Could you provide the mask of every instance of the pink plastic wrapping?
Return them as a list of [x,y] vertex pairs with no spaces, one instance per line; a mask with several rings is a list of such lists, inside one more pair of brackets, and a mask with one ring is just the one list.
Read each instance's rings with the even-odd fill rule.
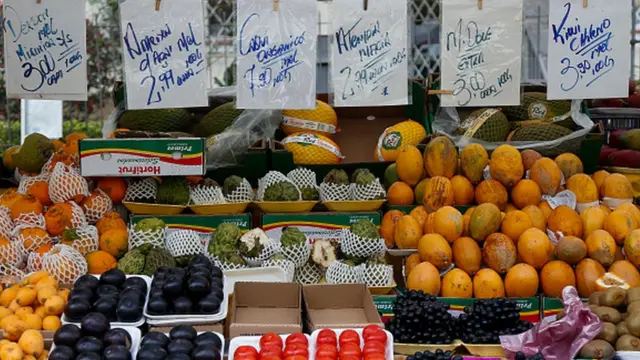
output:
[[516,352],[521,351],[528,357],[540,352],[546,360],[571,360],[577,355],[582,347],[598,335],[602,329],[603,325],[596,315],[581,301],[575,287],[568,286],[563,289],[562,295],[565,315],[562,319],[551,322],[543,321],[537,324],[530,330],[521,334],[500,337],[501,344],[508,359],[514,359]]

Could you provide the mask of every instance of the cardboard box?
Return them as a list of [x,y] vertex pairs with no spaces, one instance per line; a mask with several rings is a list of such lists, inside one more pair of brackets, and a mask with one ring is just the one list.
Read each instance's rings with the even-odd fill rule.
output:
[[188,138],[162,139],[150,138],[148,139],[84,139],[79,142],[80,162],[81,175],[85,177],[102,176],[138,177],[159,176],[198,176],[206,174],[205,147],[204,138]]
[[[219,322],[217,323],[208,324],[192,325],[198,332],[216,332],[222,334],[224,337],[225,333],[224,331],[225,329],[224,322]],[[148,331],[155,331],[163,333],[169,333],[171,329],[178,325],[174,325],[170,326],[150,326]]]
[[324,328],[361,328],[371,324],[376,324],[383,326],[382,321],[366,285],[362,284],[350,284],[330,285],[325,284],[321,285],[308,285],[303,287],[303,294],[306,319],[305,324],[306,330],[311,331]]
[[296,283],[271,283],[249,282],[238,282],[235,286],[231,310],[231,322],[229,328],[229,337],[261,335],[270,332],[282,334],[289,333],[302,332],[302,301],[301,286]]
[[312,243],[317,239],[330,239],[339,240],[341,237],[341,232],[343,228],[347,228],[352,224],[364,218],[371,220],[375,225],[380,225],[381,221],[381,216],[379,212],[347,213],[327,212],[325,213],[276,214],[264,214],[262,217],[262,228],[270,238],[280,239],[282,232],[285,227],[294,226],[307,235],[308,240]]

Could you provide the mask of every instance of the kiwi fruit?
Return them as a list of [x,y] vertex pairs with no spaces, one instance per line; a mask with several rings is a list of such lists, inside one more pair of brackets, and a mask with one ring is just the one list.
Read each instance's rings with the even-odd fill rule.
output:
[[593,305],[600,305],[600,296],[604,293],[602,292],[593,292],[589,297],[589,299],[588,304]]
[[584,346],[581,350],[578,356],[579,358],[588,359],[611,359],[615,355],[615,351],[612,345],[607,342],[607,341],[599,339],[591,341]]
[[601,321],[606,322],[610,322],[614,324],[618,324],[621,320],[621,315],[619,311],[613,308],[601,306],[591,311],[593,311],[596,315]]
[[622,313],[621,314],[621,321],[624,321],[629,317],[630,313],[626,312]]
[[588,306],[591,311],[593,311],[599,307],[599,305],[591,304],[588,305]]
[[618,336],[620,336],[630,334],[626,324],[626,322],[622,321],[616,327],[617,332]]
[[616,342],[615,345],[617,351],[640,351],[640,339],[631,335],[627,334],[619,337]]
[[603,306],[611,307],[612,308],[616,308],[624,304],[626,297],[626,292],[624,289],[617,287],[613,287],[607,289],[601,296],[599,300],[599,304]]
[[635,287],[637,288],[632,288],[628,290],[627,291],[627,300],[626,298],[627,304],[631,304],[632,302],[640,300],[640,287]]
[[603,327],[601,331],[596,337],[596,339],[601,339],[606,341],[612,344],[617,340],[618,336],[617,330],[615,325],[612,323],[608,322],[604,322]]
[[628,328],[630,334],[634,336],[640,337],[640,312],[635,312],[630,314],[627,320],[625,320],[627,328]]
[[635,300],[637,301],[630,302],[627,307],[627,312],[630,313],[636,312],[640,312],[640,300]]

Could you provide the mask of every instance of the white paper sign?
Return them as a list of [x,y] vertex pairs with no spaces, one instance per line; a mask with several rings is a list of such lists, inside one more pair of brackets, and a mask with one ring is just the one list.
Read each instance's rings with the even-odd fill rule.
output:
[[336,106],[383,106],[408,104],[407,2],[403,0],[386,2],[380,1],[370,1],[367,10],[364,10],[362,1],[344,0],[333,0],[332,18],[331,71],[331,82],[333,89],[333,101]]
[[631,19],[632,7],[630,1],[603,0],[588,0],[588,6],[584,9],[582,0],[551,0],[549,7],[548,87],[547,92],[549,99],[583,99],[628,97],[628,81],[630,74],[630,61]]
[[237,0],[237,107],[244,109],[312,109],[316,107],[316,74],[317,14],[317,0],[278,0],[278,10],[274,11],[274,0]]
[[203,19],[202,0],[162,0],[159,11],[155,10],[156,0],[128,0],[120,4],[121,32],[125,73],[127,109],[139,109],[208,106],[207,87],[207,67]]
[[5,74],[7,94],[11,98],[75,100],[87,100],[87,65],[85,15],[85,0],[42,0],[40,4],[33,0],[5,0],[3,8],[4,49],[5,55]]
[[441,96],[441,105],[445,107],[462,106],[486,106],[519,105],[520,98],[522,23],[523,0],[489,0],[483,2],[483,9],[478,9],[478,0],[446,0],[441,3],[443,7],[441,39],[441,90],[451,90],[453,94]]

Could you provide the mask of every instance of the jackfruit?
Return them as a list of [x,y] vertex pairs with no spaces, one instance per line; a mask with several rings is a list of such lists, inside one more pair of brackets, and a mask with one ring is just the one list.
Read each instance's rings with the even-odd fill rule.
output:
[[230,102],[225,104],[224,104],[217,107],[204,116],[195,127],[194,134],[199,137],[207,137],[221,133],[232,124],[242,114],[243,110],[241,109],[237,109],[234,102]]
[[137,110],[129,110],[124,112],[118,120],[118,128],[122,128],[132,130],[137,130],[149,132],[182,132],[187,130],[191,123],[192,115],[187,110],[176,108],[174,109],[159,109]]
[[28,173],[39,173],[44,165],[52,155],[54,151],[54,146],[51,140],[39,133],[32,133],[26,137],[19,151],[12,156],[15,166],[19,169]]
[[156,196],[156,203],[170,205],[187,205],[190,197],[190,191],[189,184],[186,179],[179,177],[167,177],[162,179],[162,183],[158,185],[158,188]]
[[567,114],[571,111],[571,100],[547,100],[547,94],[543,92],[526,92],[521,95],[521,101],[519,106],[508,106],[502,108],[503,113],[507,116],[510,121],[519,121],[541,119],[551,119],[555,117]]

